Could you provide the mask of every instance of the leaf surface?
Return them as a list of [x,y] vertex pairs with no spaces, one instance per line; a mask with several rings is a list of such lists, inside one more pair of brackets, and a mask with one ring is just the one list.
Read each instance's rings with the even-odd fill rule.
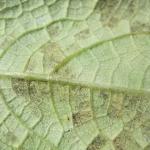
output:
[[150,134],[149,130],[150,126],[150,50],[150,4],[149,0],[128,0],[124,1],[120,0],[43,0],[36,1],[32,0],[18,0],[6,1],[0,0],[0,149],[5,150],[109,150],[149,150],[150,146]]

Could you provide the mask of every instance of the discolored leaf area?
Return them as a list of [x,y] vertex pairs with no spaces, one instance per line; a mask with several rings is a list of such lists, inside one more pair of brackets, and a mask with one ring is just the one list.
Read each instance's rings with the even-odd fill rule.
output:
[[0,150],[150,150],[150,44],[150,0],[0,0]]

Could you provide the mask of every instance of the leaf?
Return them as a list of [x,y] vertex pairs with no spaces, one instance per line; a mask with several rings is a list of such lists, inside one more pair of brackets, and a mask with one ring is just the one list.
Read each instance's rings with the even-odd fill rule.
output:
[[150,53],[149,49],[150,45],[150,29],[149,10],[150,4],[149,0],[128,0],[124,1],[118,0],[44,0],[35,1],[33,0],[25,1],[27,0],[17,1],[19,0],[5,1],[1,0],[0,3],[0,150],[100,150],[148,150],[150,146],[150,110]]

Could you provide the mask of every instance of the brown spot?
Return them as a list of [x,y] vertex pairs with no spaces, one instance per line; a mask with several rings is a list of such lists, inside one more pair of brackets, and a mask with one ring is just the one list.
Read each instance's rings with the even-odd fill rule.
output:
[[40,111],[39,107],[35,106],[37,105],[31,104],[30,108],[31,110],[31,114],[38,118],[42,117],[41,116],[41,109]]
[[76,38],[81,40],[89,37],[90,36],[90,32],[89,29],[86,29],[76,34],[75,37]]
[[132,138],[131,132],[123,131],[123,133],[122,131],[120,135],[119,133],[119,136],[114,139],[113,142],[113,143],[115,150],[133,150],[131,149],[137,150],[141,149],[139,145],[138,145],[133,137]]
[[134,0],[130,1],[130,4],[128,6],[128,12],[133,15],[136,11],[138,9],[136,9],[139,2],[137,1],[139,0]]
[[113,142],[116,150],[123,150],[123,145],[121,144],[121,140],[118,136]]
[[99,97],[105,100],[109,99],[110,95],[110,93],[105,91],[101,91],[99,95]]
[[48,33],[51,35],[49,36],[55,37],[53,36],[58,36],[61,32],[63,27],[62,26],[61,22],[58,22],[58,23],[51,25],[47,27]]
[[96,10],[97,11],[101,13],[101,17],[100,19],[102,20],[100,20],[104,26],[109,26],[111,27],[117,24],[118,20],[118,14],[115,14],[116,10],[115,9],[117,5],[119,2],[119,0],[100,0],[97,5]]
[[42,91],[39,90],[40,84],[39,86],[37,81],[30,81],[28,85],[28,89],[30,98],[33,103],[37,105],[39,105],[41,103],[42,99],[42,93],[39,93]]
[[79,110],[85,110],[90,109],[90,102],[88,101],[82,101],[84,102],[80,102],[79,105]]
[[60,46],[57,42],[49,42],[51,43],[47,43],[41,50],[44,54],[43,61],[44,70],[47,71],[51,69],[51,70],[59,64],[57,63],[60,63],[65,57],[63,53],[63,51]]
[[[142,20],[138,20],[138,17],[134,22],[133,17],[136,15],[140,15],[140,10],[146,7],[146,3],[141,4],[143,5],[138,4],[141,3],[137,0],[124,1],[116,0],[100,0],[97,5],[95,11],[96,9],[96,12],[101,14],[100,21],[103,25],[104,26],[108,26],[112,28],[116,26],[119,22],[121,20],[127,19],[128,20],[133,20],[131,24],[131,31],[149,31],[150,26],[145,24]],[[123,9],[124,11],[124,12],[122,11]],[[147,24],[149,24],[148,21]]]
[[143,123],[141,126],[141,130],[142,134],[146,140],[148,144],[149,142],[150,144],[150,121],[148,120],[144,122]]
[[119,92],[113,92],[111,95],[111,100],[110,105],[108,111],[109,116],[113,117],[114,118],[119,117],[120,118],[121,117],[122,109],[123,104],[124,94]]
[[67,66],[63,67],[61,71],[61,68],[60,70],[56,70],[55,73],[59,73],[62,74],[60,75],[64,77],[65,76],[67,78],[75,78],[75,75],[72,71],[71,67]]
[[90,120],[92,120],[93,116],[91,112],[92,111],[83,111],[73,114],[72,118],[73,116],[73,124],[76,126],[80,125]]
[[30,81],[28,85],[28,88],[31,99],[32,98],[36,97],[37,93],[38,93],[37,89],[36,85],[37,86],[36,84],[38,84],[34,81]]
[[87,148],[87,150],[99,150],[104,146],[106,142],[104,138],[105,137],[103,137],[99,135],[96,137],[95,137],[93,141],[92,140],[92,144],[91,142],[90,144]]
[[67,117],[67,120],[70,121],[70,119],[71,118]]
[[129,109],[130,110],[136,110],[138,107],[143,98],[142,97],[141,95],[135,95],[129,94],[125,94],[123,104],[124,107]]
[[27,96],[28,94],[28,90],[27,81],[23,79],[13,79],[11,80],[12,84],[12,87],[16,94],[20,96]]

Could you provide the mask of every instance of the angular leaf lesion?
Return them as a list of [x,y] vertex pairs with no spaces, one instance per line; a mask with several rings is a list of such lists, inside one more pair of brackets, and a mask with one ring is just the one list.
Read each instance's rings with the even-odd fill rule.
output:
[[28,94],[28,82],[24,79],[12,78],[11,81],[12,85],[12,89],[14,90],[17,95],[22,96],[27,96]]
[[91,111],[80,111],[82,112],[78,112],[74,114],[73,113],[72,119],[73,117],[73,123],[76,127],[77,126],[81,125],[87,122],[88,121],[92,120],[93,119],[93,115]]
[[98,150],[102,149],[102,148],[106,143],[107,142],[105,138],[104,139],[103,135],[100,135],[100,134],[94,138],[92,142],[88,145],[87,150]]

